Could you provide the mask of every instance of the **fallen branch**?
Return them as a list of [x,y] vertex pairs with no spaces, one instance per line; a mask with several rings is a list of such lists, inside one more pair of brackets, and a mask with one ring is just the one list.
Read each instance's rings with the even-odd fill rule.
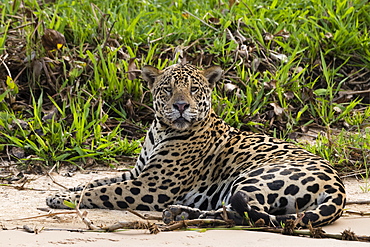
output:
[[172,224],[165,226],[161,227],[161,231],[171,231],[186,228],[190,225],[192,226],[197,225],[197,226],[214,225],[219,225],[230,226],[230,228],[233,224],[233,221],[228,220],[210,219],[194,219],[192,220],[186,220],[174,222]]
[[[370,236],[360,236],[349,230],[344,230],[343,232],[336,234],[329,233],[325,233],[321,228],[314,228],[310,229],[293,230],[291,234],[289,234],[294,236],[301,237],[322,238],[326,238],[342,240],[359,241],[366,242],[370,242]],[[240,230],[251,231],[266,232],[278,234],[287,235],[287,234],[283,234],[283,228],[273,227],[264,227],[242,226],[235,226],[228,228],[229,227],[199,228],[188,228],[188,230],[194,230],[192,231],[203,230]]]
[[88,211],[84,211],[83,214],[79,209],[81,203],[88,185],[90,183],[87,183],[84,187],[81,193],[81,196],[78,203],[75,208],[75,210],[77,214],[78,218],[79,216],[83,222],[89,228],[87,229],[94,230],[99,230],[102,229],[98,227],[93,224],[92,221],[87,218]]
[[66,212],[57,212],[53,213],[53,212],[47,214],[35,216],[23,218],[13,219],[3,220],[6,221],[12,221],[25,220],[34,219],[42,217],[47,217],[59,215],[68,214],[75,214],[77,213],[73,211],[70,211]]
[[101,230],[101,228],[94,225],[92,221],[87,218],[87,213],[88,215],[87,211],[81,212],[77,206],[75,209],[78,217],[80,217],[83,223],[87,226],[89,230]]
[[[346,230],[337,234],[325,233],[320,226],[317,228],[309,227],[309,229],[288,229],[277,227],[271,227],[263,226],[259,227],[253,226],[234,226],[232,220],[208,219],[201,219],[185,220],[166,225],[152,223],[148,221],[137,221],[127,222],[121,221],[109,226],[105,226],[99,227],[94,225],[87,217],[87,212],[81,212],[77,206],[76,211],[70,212],[62,212],[52,213],[32,217],[17,219],[18,220],[22,220],[31,219],[48,216],[52,216],[62,214],[77,214],[87,226],[89,230],[86,231],[99,231],[109,232],[116,231],[120,229],[143,229],[148,230],[152,234],[156,234],[162,231],[172,231],[181,229],[194,230],[240,230],[253,231],[268,232],[280,234],[317,238],[327,238],[343,240],[357,241],[370,242],[370,236],[360,236],[349,230]],[[50,229],[46,228],[42,230],[61,230],[83,232],[87,230],[59,229]],[[141,218],[149,218],[141,215],[139,213],[135,212],[134,214]],[[30,230],[27,226],[25,230],[29,231]],[[129,210],[127,211],[134,212],[133,210]],[[370,213],[366,213],[366,215],[370,215]]]
[[47,176],[50,178],[53,183],[61,187],[66,190],[67,190],[69,189],[65,186],[57,182],[51,174],[51,173],[54,169],[56,167],[56,163],[47,173],[46,171]]
[[206,22],[195,15],[191,13],[190,12],[185,10],[184,13],[188,14],[195,18],[201,22],[208,27],[212,29],[217,32],[218,30],[219,32],[219,30],[210,25]]
[[369,216],[370,214],[370,212],[357,211],[351,210],[346,210],[345,212],[350,214],[354,214],[364,216]]
[[143,215],[137,212],[136,211],[129,208],[126,209],[126,210],[131,213],[140,218],[146,220],[162,220],[162,217],[158,216],[148,215]]
[[347,200],[346,205],[353,204],[370,204],[370,200],[364,200],[362,201],[348,201]]
[[176,32],[171,32],[173,33],[170,33],[166,35],[153,40],[149,41],[150,44],[154,43],[168,37],[174,35],[175,33]]
[[[41,191],[47,191],[44,189],[40,189],[28,187],[24,187],[24,184],[20,185],[4,184],[0,184],[0,186],[10,187],[20,190],[26,190]],[[56,190],[49,190],[52,191],[58,191]]]
[[110,232],[115,231],[119,229],[145,229],[149,230],[150,234],[156,234],[160,232],[161,231],[159,227],[154,223],[139,221],[134,221],[132,222],[117,222],[117,223],[110,226],[102,227],[101,228],[102,230]]

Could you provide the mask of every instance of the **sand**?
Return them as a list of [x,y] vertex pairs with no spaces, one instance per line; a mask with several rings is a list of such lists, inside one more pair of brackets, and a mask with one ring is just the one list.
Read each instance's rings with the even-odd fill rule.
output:
[[[186,231],[164,232],[154,235],[145,230],[130,230],[112,233],[80,232],[71,232],[67,230],[87,229],[76,215],[68,214],[24,220],[16,220],[22,218],[46,214],[47,212],[38,209],[41,208],[47,209],[44,199],[55,190],[61,190],[46,176],[29,175],[32,181],[24,186],[35,190],[20,190],[7,186],[0,186],[0,208],[0,222],[3,230],[0,230],[0,246],[137,246],[230,246],[264,246],[268,247],[275,246],[311,246],[315,245],[328,247],[351,246],[370,246],[370,243],[337,240],[333,239],[316,239],[288,236],[271,233],[230,230],[209,230],[205,232]],[[370,216],[360,216],[346,213],[343,217],[331,225],[323,228],[328,233],[339,233],[349,229],[359,235],[370,235]],[[95,225],[110,225],[118,221],[136,220],[140,219],[126,211],[120,211],[95,209],[87,210],[89,219],[93,221]],[[370,192],[363,192],[367,184],[364,180],[345,179],[346,190],[350,201],[370,200]],[[94,178],[117,175],[113,172],[77,173],[70,177],[54,174],[54,178],[59,182],[68,187],[76,185],[77,181],[89,181]],[[366,212],[370,212],[370,204],[349,204],[346,209]],[[22,229],[23,225],[40,231],[40,233],[28,233]],[[66,212],[66,210],[53,210],[53,212]]]

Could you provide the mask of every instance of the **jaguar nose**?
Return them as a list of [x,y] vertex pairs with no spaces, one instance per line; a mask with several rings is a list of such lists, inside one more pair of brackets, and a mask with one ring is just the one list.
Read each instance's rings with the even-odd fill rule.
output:
[[189,104],[185,102],[176,102],[178,103],[174,103],[173,106],[176,110],[178,110],[181,115],[185,110],[189,108],[190,104]]

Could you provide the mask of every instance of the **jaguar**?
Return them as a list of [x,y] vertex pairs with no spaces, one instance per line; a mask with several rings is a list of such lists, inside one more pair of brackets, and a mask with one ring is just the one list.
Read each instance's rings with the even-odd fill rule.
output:
[[90,183],[86,188],[79,186],[46,198],[47,205],[52,208],[68,208],[63,201],[79,202],[81,208],[127,209],[151,211],[162,211],[164,223],[185,219],[208,218],[219,218],[226,212],[228,217],[242,224],[246,223],[246,216],[253,222],[262,221],[266,225],[279,226],[289,220],[294,220],[299,227],[320,226],[332,223],[342,215],[346,200],[345,188],[337,173],[327,161],[289,142],[274,138],[267,135],[242,131],[229,125],[215,114],[211,104],[211,95],[216,83],[220,81],[224,71],[217,65],[202,70],[190,64],[176,64],[161,70],[151,66],[143,66],[142,77],[147,83],[153,97],[154,119],[148,131],[140,154],[134,168],[117,177],[98,179]]

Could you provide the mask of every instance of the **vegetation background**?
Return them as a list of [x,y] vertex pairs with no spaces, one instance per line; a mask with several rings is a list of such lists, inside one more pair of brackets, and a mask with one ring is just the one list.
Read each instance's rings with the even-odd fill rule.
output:
[[[203,68],[216,63],[225,70],[223,81],[214,89],[213,102],[215,111],[230,124],[241,129],[262,132],[291,141],[327,159],[344,175],[359,174],[365,178],[369,177],[370,143],[370,36],[370,3],[366,0],[262,0],[211,0],[207,1],[141,0],[137,1],[125,0],[100,1],[92,0],[73,1],[69,0],[3,0],[0,4],[0,154],[1,158],[0,173],[15,166],[26,171],[39,172],[66,164],[72,164],[82,169],[95,164],[115,166],[127,162],[132,165],[149,124],[153,118],[150,92],[140,78],[140,69],[145,63],[161,68],[183,60]],[[2,179],[12,178],[7,174]]]

